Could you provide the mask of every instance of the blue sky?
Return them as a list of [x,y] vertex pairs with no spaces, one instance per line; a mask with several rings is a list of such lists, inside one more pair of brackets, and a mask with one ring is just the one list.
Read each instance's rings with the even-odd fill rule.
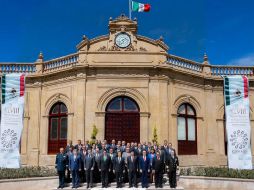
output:
[[[139,28],[139,34],[158,39],[162,34],[166,44],[170,46],[169,53],[197,61],[202,61],[204,52],[208,54],[211,64],[254,65],[254,1],[250,0],[141,0],[139,2],[151,3],[152,8],[150,13],[133,13],[133,17],[137,17]],[[35,62],[40,51],[42,51],[46,60],[76,52],[76,45],[80,42],[83,34],[90,38],[109,33],[107,28],[109,17],[116,17],[123,13],[128,14],[128,0],[39,0],[0,0],[0,62]]]

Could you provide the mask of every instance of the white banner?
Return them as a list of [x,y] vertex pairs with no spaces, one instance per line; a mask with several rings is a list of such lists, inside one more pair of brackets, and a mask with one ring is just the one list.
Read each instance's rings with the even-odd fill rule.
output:
[[19,168],[21,164],[20,163],[20,155],[19,151],[20,147],[20,140],[23,127],[24,98],[25,82],[25,75],[21,74],[6,74],[2,76],[2,93],[1,116],[0,139],[0,167],[7,168]]
[[228,143],[228,164],[229,168],[240,169],[252,169],[252,158],[250,142],[250,135],[251,133],[249,112],[250,108],[249,103],[249,87],[248,78],[245,76],[224,76],[224,95],[225,103],[226,123],[226,127]]

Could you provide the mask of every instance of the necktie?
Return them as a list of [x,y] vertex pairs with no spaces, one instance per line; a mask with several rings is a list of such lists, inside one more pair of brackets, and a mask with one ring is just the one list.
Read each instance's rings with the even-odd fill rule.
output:
[[119,164],[120,162],[120,156],[119,158]]
[[146,157],[144,155],[144,161],[146,161]]
[[131,157],[131,161],[133,162],[133,157]]

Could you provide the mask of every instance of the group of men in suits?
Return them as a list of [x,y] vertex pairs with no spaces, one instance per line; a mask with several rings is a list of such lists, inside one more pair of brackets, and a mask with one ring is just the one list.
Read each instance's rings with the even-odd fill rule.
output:
[[[64,188],[64,182],[70,180],[70,174],[72,177],[72,188],[78,188],[81,181],[82,182],[86,182],[88,188],[92,188],[94,182],[98,183],[101,182],[103,188],[107,188],[112,181],[116,181],[117,188],[121,188],[123,183],[129,181],[129,187],[137,187],[138,181],[139,179],[143,188],[147,188],[149,184],[155,182],[155,188],[163,188],[163,174],[168,172],[170,188],[175,188],[177,184],[176,181],[176,172],[179,162],[171,143],[169,143],[165,140],[163,146],[160,146],[155,143],[150,143],[146,144],[146,142],[140,143],[125,143],[125,141],[120,141],[116,144],[114,139],[109,145],[105,139],[103,142],[97,141],[91,145],[86,141],[83,145],[79,139],[77,144],[73,146],[70,140],[66,148],[60,148],[60,152],[56,155],[56,166],[59,177],[59,188]],[[67,171],[67,176],[65,179],[65,171]]]

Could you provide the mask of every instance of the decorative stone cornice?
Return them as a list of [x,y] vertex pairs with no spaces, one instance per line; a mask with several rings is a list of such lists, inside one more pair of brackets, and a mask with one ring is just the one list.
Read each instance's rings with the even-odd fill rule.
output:
[[114,20],[111,18],[110,17],[109,24],[109,31],[114,33],[114,32],[118,31],[122,31],[124,28],[124,31],[128,32],[137,33],[138,26],[137,25],[137,20],[131,20],[123,14],[122,14]]

